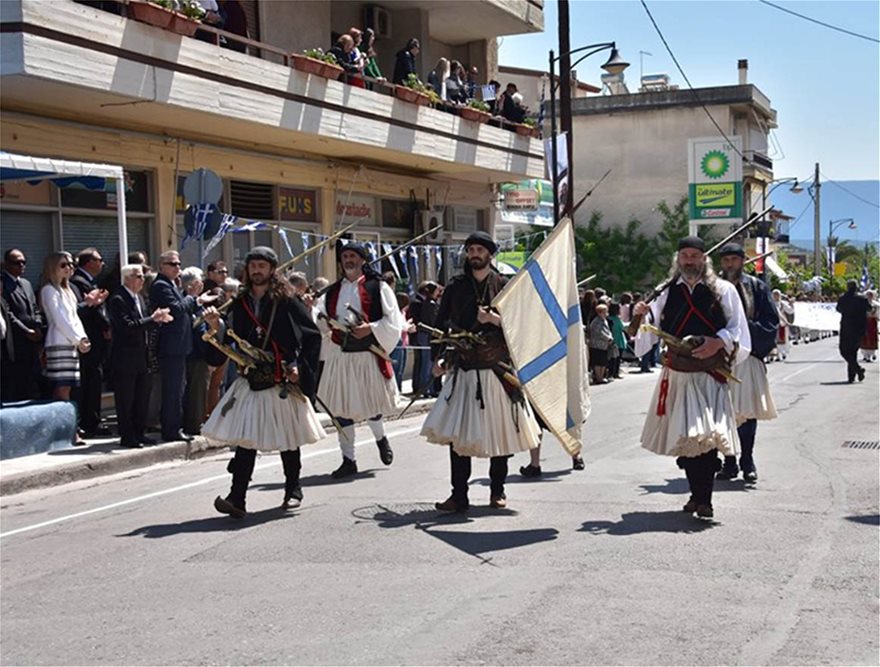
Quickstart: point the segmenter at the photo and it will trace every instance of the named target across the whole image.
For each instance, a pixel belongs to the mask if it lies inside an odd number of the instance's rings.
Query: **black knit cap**
[[[722,257],[731,255],[735,255],[745,259],[745,252],[743,248],[739,243],[731,242],[726,244],[720,249],[719,256]]]
[[[339,247],[339,254],[340,258],[343,252],[348,251],[356,253],[366,262],[368,262],[369,258],[366,247],[362,244],[355,242],[350,242],[347,244]]]
[[[705,252],[705,242],[697,236],[689,236],[681,239],[678,243],[678,250],[689,248],[700,250]]]
[[[481,231],[476,231],[469,235],[465,242],[465,248],[474,244],[483,246],[493,255],[497,254],[498,247],[496,243],[488,233]]]
[[[258,260],[269,262],[273,267],[277,267],[278,263],[278,256],[272,248],[265,246],[256,246],[251,249],[246,256],[245,261],[245,265],[251,261]]]

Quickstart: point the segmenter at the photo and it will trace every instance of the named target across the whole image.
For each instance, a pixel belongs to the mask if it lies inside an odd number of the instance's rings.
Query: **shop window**
[[[61,189],[61,199],[63,207],[96,209],[103,210],[116,210],[117,197],[115,191],[115,181],[109,178],[106,185],[114,191],[94,191],[72,186]],[[141,171],[127,171],[125,172],[126,186],[126,210],[137,212],[151,212],[150,204],[149,173]]]

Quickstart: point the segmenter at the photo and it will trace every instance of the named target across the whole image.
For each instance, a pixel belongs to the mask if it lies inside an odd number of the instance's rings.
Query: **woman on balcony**
[[[458,60],[453,60],[451,64],[451,72],[446,82],[447,101],[455,103],[464,104],[467,102],[467,93],[466,86],[462,78],[464,71],[462,64]]]
[[[375,32],[372,28],[366,28],[364,32],[363,47],[363,51],[366,59],[363,73],[368,77],[383,82],[386,80],[383,76],[376,60],[377,54],[374,48]]]
[[[333,55],[339,65],[344,69],[346,83],[360,87],[364,87],[364,82],[360,74],[360,70],[357,64],[352,60],[352,56],[355,46],[355,40],[348,34],[341,34],[337,40],[336,44],[330,49],[329,53]]]
[[[428,83],[439,97],[442,101],[447,101],[447,82],[450,75],[450,63],[446,58],[441,57],[428,77]]]

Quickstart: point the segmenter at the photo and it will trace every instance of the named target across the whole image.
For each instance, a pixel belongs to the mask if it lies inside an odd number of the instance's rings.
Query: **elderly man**
[[[4,256],[4,269],[2,277],[3,289],[2,297],[6,305],[9,328],[6,335],[11,339],[6,348],[14,351],[3,356],[3,367],[0,376],[0,396],[4,402],[34,399],[39,397],[40,393],[37,380],[39,372],[38,360],[45,327],[44,317],[40,309],[31,282],[23,276],[28,261],[21,250],[13,248],[8,250]]]
[[[113,337],[110,356],[115,402],[121,446],[129,448],[139,448],[156,442],[145,435],[146,419],[151,387],[147,364],[147,331],[161,324],[167,324],[173,320],[168,308],[158,308],[151,314],[147,313],[146,304],[141,293],[144,285],[143,264],[127,264],[120,269],[122,284],[107,302]]]
[[[737,429],[741,447],[741,455],[738,468],[735,457],[727,456],[716,479],[729,480],[736,478],[741,468],[745,482],[753,484],[758,480],[758,476],[753,454],[758,420],[771,420],[777,418],[777,411],[770,390],[764,358],[774,349],[778,332],[779,320],[777,308],[772,299],[769,289],[764,282],[743,272],[745,253],[743,247],[736,243],[729,243],[720,249],[722,276],[734,285],[745,313],[751,340],[751,353],[738,368],[737,373],[742,382],[731,385],[731,395],[737,421]]]
[[[641,300],[634,308],[635,316],[647,316],[663,333],[668,346],[663,358],[664,368],[650,404],[641,437],[642,446],[656,454],[676,457],[678,466],[685,470],[691,493],[690,499],[683,507],[684,511],[704,519],[713,519],[712,495],[715,475],[719,468],[718,452],[734,457],[739,450],[734,411],[727,382],[731,368],[748,356],[751,346],[749,331],[741,303],[734,286],[716,276],[704,254],[706,245],[699,237],[687,237],[680,240],[671,278],[659,290],[659,296],[649,305]],[[659,339],[652,333],[641,329],[636,339],[636,356],[644,355]],[[684,342],[672,344],[673,338]]]
[[[184,295],[178,287],[177,282],[181,272],[181,264],[178,252],[171,250],[160,254],[158,273],[150,289],[150,302],[152,307],[169,309],[173,320],[158,330],[158,358],[162,392],[162,400],[160,416],[162,438],[166,441],[191,441],[193,437],[182,432],[183,398],[185,383],[186,359],[192,348],[192,316],[201,305],[216,302],[217,296],[204,294],[199,296]]]
[[[366,419],[375,438],[382,463],[392,465],[393,453],[384,431],[383,416],[397,407],[398,393],[390,359],[405,324],[393,290],[367,265],[367,251],[361,244],[349,243],[340,253],[344,276],[331,286],[319,304],[320,315],[335,327],[328,347],[318,395],[342,426],[339,438],[343,459],[341,465],[331,474],[337,479],[354,475],[358,472],[355,455],[355,422]]]

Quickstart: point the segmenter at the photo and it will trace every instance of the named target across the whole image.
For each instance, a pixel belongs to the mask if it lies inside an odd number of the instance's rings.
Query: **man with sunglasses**
[[[39,386],[37,380],[39,372],[38,360],[45,327],[45,322],[30,281],[23,276],[27,263],[24,253],[20,249],[8,249],[4,256],[4,269],[2,277],[3,299],[8,307],[9,329],[6,336],[11,336],[11,344],[4,347],[13,349],[11,353],[4,351],[0,376],[0,397],[6,402],[39,398]]]
[[[183,294],[177,284],[181,271],[179,252],[171,250],[160,254],[158,274],[150,288],[150,308],[167,308],[173,320],[158,330],[158,358],[162,392],[160,419],[163,441],[191,441],[193,437],[182,432],[183,400],[185,381],[186,358],[192,348],[192,317],[201,305],[216,302],[217,296],[204,294],[197,297]]]

